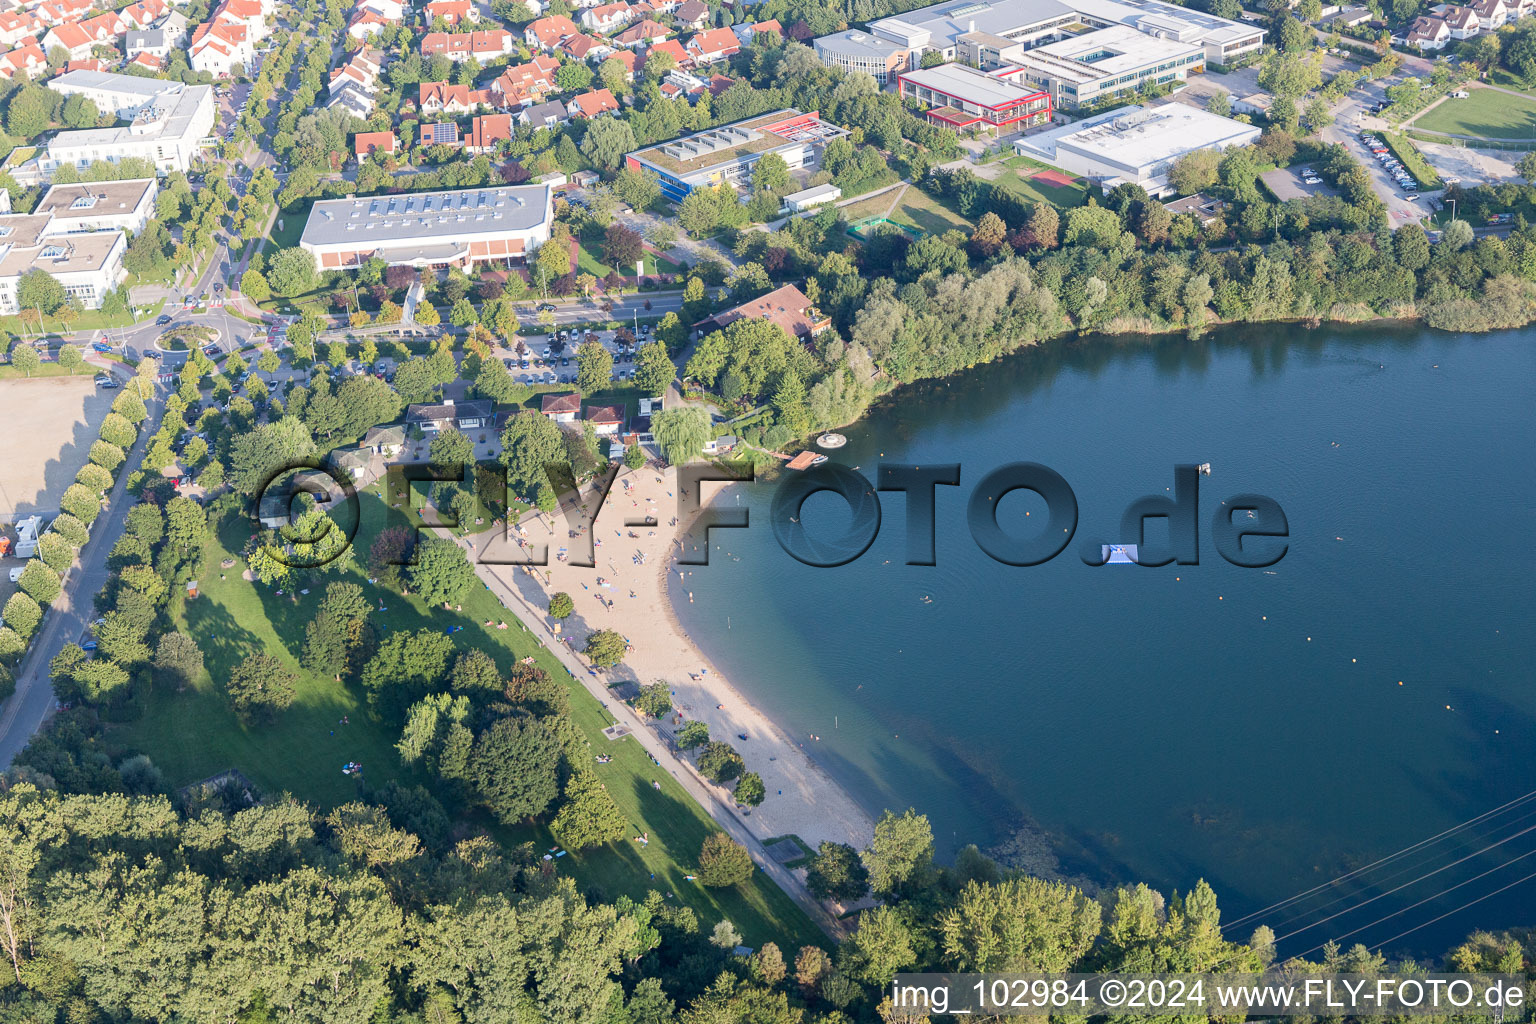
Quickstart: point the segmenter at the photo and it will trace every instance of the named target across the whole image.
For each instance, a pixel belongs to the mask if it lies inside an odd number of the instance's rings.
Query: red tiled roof
[[[467,142],[469,149],[487,151],[492,150],[498,141],[508,140],[512,139],[512,119],[510,114],[478,115],[473,120]]]
[[[581,395],[574,393],[557,395],[548,394],[542,395],[541,406],[541,412],[546,415],[550,415],[558,413],[579,413],[581,405]]]
[[[547,49],[555,47],[563,39],[578,33],[578,29],[569,17],[560,15],[537,19],[526,26],[525,33],[531,33],[541,46]]]
[[[690,53],[708,58],[719,55],[727,55],[740,51],[740,42],[728,28],[702,30],[689,39],[686,48]]]
[[[396,149],[396,138],[391,130],[381,132],[358,132],[354,138],[354,148],[359,159],[364,158],[376,150],[392,154]]]
[[[583,116],[592,117],[606,112],[617,111],[620,107],[611,92],[604,88],[577,95],[573,101]]]

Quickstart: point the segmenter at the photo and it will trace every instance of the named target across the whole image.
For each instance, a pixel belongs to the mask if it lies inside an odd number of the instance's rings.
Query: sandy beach
[[[631,680],[642,685],[664,680],[673,692],[674,711],[655,727],[666,737],[689,719],[707,723],[712,738],[729,741],[743,756],[748,769],[762,775],[768,796],[760,808],[736,809],[727,789],[704,781],[690,766],[686,770],[760,840],[793,833],[813,847],[826,839],[862,848],[872,839],[873,820],[801,747],[760,711],[751,705],[698,649],[674,615],[667,579],[677,579],[679,544],[687,522],[670,525],[678,510],[674,470],[622,470],[596,520],[594,568],[580,567],[557,559],[562,548],[576,554],[586,551],[586,537],[570,538],[571,529],[588,529],[587,510],[563,508],[555,517],[528,516],[519,524],[529,548],[549,544],[549,565],[532,570],[507,564],[479,566],[512,611],[580,667],[576,674],[595,689]],[[579,654],[590,632],[612,628],[630,641],[630,652],[618,667],[592,676]],[[497,533],[475,538],[475,552],[504,560],[529,556]],[[550,595],[562,591],[572,596],[576,610],[556,631],[545,613]],[[729,485],[705,483],[705,502],[719,501]],[[654,520],[655,526],[624,526],[644,516]],[[602,695],[612,711],[619,703],[613,694]]]

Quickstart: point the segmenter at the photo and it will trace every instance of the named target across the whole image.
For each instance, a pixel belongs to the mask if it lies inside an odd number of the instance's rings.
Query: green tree
[[[501,459],[507,470],[508,482],[513,494],[536,497],[542,507],[553,510],[555,499],[546,471],[546,465],[565,462],[565,448],[560,429],[553,421],[536,411],[520,412],[509,419],[501,437],[502,450]]]
[[[416,564],[410,567],[409,576],[413,587],[428,605],[452,605],[460,603],[469,592],[475,580],[475,572],[463,549],[454,541],[444,538],[429,538],[418,544],[416,551]]]
[[[240,285],[240,291],[248,298],[257,303],[267,301],[271,296],[271,289],[267,280],[261,271],[252,268],[245,271],[241,278]]]
[[[66,344],[58,351],[57,359],[59,366],[72,376],[75,371],[84,361],[84,357],[80,349],[73,345]]]
[[[67,303],[68,296],[64,286],[48,272],[40,268],[34,268],[24,273],[17,284],[17,304],[22,309],[38,310],[44,315],[53,315]]]
[[[761,805],[766,797],[766,787],[759,773],[749,771],[744,773],[739,779],[733,796],[737,802],[744,805],[754,807]]]
[[[662,680],[642,687],[639,694],[635,699],[635,706],[638,711],[651,718],[660,718],[673,708],[668,684]]]
[[[561,620],[569,616],[574,611],[574,603],[570,595],[564,592],[557,592],[551,596],[549,603],[548,614],[556,620]]]
[[[269,261],[266,276],[271,290],[278,295],[288,297],[296,296],[313,290],[317,284],[316,264],[312,254],[300,248],[282,249]]]
[[[21,590],[32,597],[41,606],[50,606],[62,591],[59,574],[40,560],[34,559],[27,562],[17,582]]]
[[[1101,907],[1069,884],[1024,877],[993,884],[970,881],[960,893],[953,907],[940,915],[940,941],[947,967],[969,972],[1066,972],[1092,945],[1101,928]]]
[[[646,463],[646,455],[638,443],[632,443],[626,447],[623,460],[626,467],[633,470],[641,468]]]
[[[10,361],[13,367],[22,372],[28,378],[41,367],[41,358],[37,350],[30,345],[16,344],[10,352]]]
[[[734,886],[746,881],[751,877],[755,868],[750,855],[745,847],[733,841],[724,832],[714,832],[706,837],[701,847],[697,872],[699,881],[706,886],[720,888]]]
[[[684,750],[692,749],[710,742],[708,726],[701,721],[693,720],[683,724],[676,734],[676,739],[679,747]]]
[[[745,768],[744,762],[739,753],[727,743],[720,741],[712,741],[707,743],[697,757],[697,766],[701,774],[713,782],[720,783],[727,782],[740,776]]]
[[[70,568],[73,563],[76,550],[73,544],[60,533],[50,531],[38,539],[38,555],[48,565],[61,575]]]
[[[203,671],[204,663],[202,651],[194,640],[184,633],[172,631],[162,634],[156,645],[153,665],[157,676],[180,690],[194,683]]]
[[[627,652],[627,644],[622,636],[613,630],[602,629],[595,631],[588,636],[584,649],[584,653],[591,663],[598,668],[610,668],[620,663]]]
[[[478,394],[498,404],[511,404],[523,393],[523,388],[514,380],[504,364],[497,358],[487,358],[482,360],[474,382],[475,389]]]
[[[928,819],[910,808],[899,817],[887,809],[876,825],[872,842],[862,857],[872,887],[877,894],[887,895],[923,885],[931,868],[933,853],[933,837]]]
[[[237,713],[248,722],[271,721],[278,713],[292,705],[296,694],[296,677],[276,658],[259,653],[248,655],[231,670],[226,680],[226,690]]]
[[[671,464],[680,465],[698,457],[711,436],[711,427],[708,413],[697,407],[682,407],[659,411],[652,416],[652,431],[657,443]]]
[[[62,119],[68,127],[79,129],[96,127],[100,118],[100,113],[93,101],[81,94],[72,94],[65,99],[62,109]]]
[[[846,902],[860,899],[869,892],[869,875],[855,850],[849,846],[824,840],[808,867],[806,882],[811,893],[821,899]]]
[[[791,181],[788,164],[780,154],[770,152],[759,158],[752,168],[751,175],[752,186],[755,191],[767,191],[779,196],[788,191]]]
[[[577,355],[578,372],[577,377],[577,386],[584,395],[590,395],[609,386],[612,382],[613,357],[611,353],[601,343],[594,341],[586,341],[578,348]]]
[[[551,823],[551,831],[566,849],[580,850],[623,839],[628,831],[628,822],[593,771],[582,770],[573,773],[565,788],[563,805]]]
[[[878,988],[884,985],[898,972],[911,968],[917,961],[913,934],[896,909],[888,906],[879,906],[860,913],[858,929],[844,942],[839,952],[839,968],[848,976]]]
[[[626,156],[637,148],[637,142],[629,122],[616,117],[599,117],[588,122],[586,132],[580,147],[582,153],[594,164],[607,170],[614,170],[622,165]],[[562,66],[562,73],[573,64]]]
[[[676,367],[667,354],[665,345],[658,341],[652,341],[638,347],[634,380],[637,385],[645,394],[654,395],[663,395],[676,377]]]
[[[34,598],[25,593],[15,592],[6,602],[0,617],[5,625],[13,629],[24,639],[29,638],[40,622],[42,617],[41,607]]]
[[[504,718],[495,722],[476,738],[467,769],[479,799],[505,824],[515,824],[543,813],[557,796],[562,747],[555,734],[543,719],[524,720]]]

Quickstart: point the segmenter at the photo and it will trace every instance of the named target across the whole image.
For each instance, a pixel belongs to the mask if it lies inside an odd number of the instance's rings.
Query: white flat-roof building
[[[553,191],[548,185],[526,185],[330,200],[314,203],[300,240],[300,247],[313,254],[321,270],[354,268],[376,256],[391,265],[467,267],[476,262],[522,259],[548,239],[553,215]]]
[[[20,278],[36,268],[45,271],[61,283],[69,296],[86,308],[98,308],[105,296],[125,280],[122,260],[128,242],[123,230],[104,230],[73,234],[69,225],[58,220],[53,211],[40,213],[0,215],[0,315],[19,313],[17,298]]]
[[[1265,30],[1160,0],[947,0],[938,4],[870,22],[867,29],[850,29],[813,40],[814,51],[823,63],[869,73],[883,84],[895,73],[919,67],[923,54],[934,51],[948,61],[964,56],[960,37],[980,34],[979,49],[990,51],[989,57],[1016,44],[1026,50],[1074,36],[1085,36],[1084,30],[1125,26],[1147,36],[1200,46],[1208,63],[1228,63],[1261,47]]]
[[[99,111],[113,114],[121,119],[130,119],[145,107],[153,105],[164,96],[179,94],[187,88],[182,82],[86,70],[77,70],[58,75],[45,83],[48,88],[65,96],[81,95],[93,102]]]
[[[656,174],[664,196],[678,202],[696,188],[744,181],[750,176],[752,166],[767,152],[780,154],[791,170],[815,165],[828,142],[848,136],[849,131],[820,119],[817,112],[806,113],[786,108],[639,149],[626,156],[626,168]]]
[[[1110,97],[1132,92],[1145,85],[1163,85],[1186,80],[1189,71],[1204,68],[1207,50],[1199,43],[1149,35],[1123,24],[1029,49],[1010,58],[1010,63],[1019,69],[1016,76],[1049,93],[1055,109],[1074,110]]]
[[[898,74],[898,93],[904,99],[914,99],[927,107],[926,115],[930,121],[960,130],[1017,131],[1047,123],[1051,120],[1052,103],[1048,92],[1036,84],[1004,71],[988,73],[958,62]]]
[[[1167,174],[1173,163],[1188,152],[1205,149],[1221,150],[1257,142],[1261,129],[1178,102],[1149,108],[1130,106],[1014,141],[1015,152],[1096,180],[1105,190],[1124,182],[1139,184],[1153,195],[1169,193]]]
[[[830,183],[826,183],[792,193],[784,196],[784,203],[791,212],[802,212],[840,199],[842,195],[840,188]]]
[[[51,187],[33,212],[52,214],[49,234],[72,234],[110,230],[125,230],[135,234],[142,231],[154,214],[158,185],[155,178],[58,184]]]
[[[99,159],[115,163],[130,157],[147,159],[162,173],[189,170],[202,143],[210,137],[215,121],[215,107],[211,85],[182,86],[179,91],[167,91],[139,110],[128,126],[58,132],[49,142],[41,169],[47,174],[66,163],[82,169]]]

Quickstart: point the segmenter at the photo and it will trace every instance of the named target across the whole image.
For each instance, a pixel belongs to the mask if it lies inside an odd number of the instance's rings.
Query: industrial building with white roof
[[[850,134],[845,129],[821,120],[816,112],[803,113],[793,109],[782,109],[638,150],[626,156],[626,166],[632,170],[645,170],[657,175],[664,196],[678,202],[697,187],[739,182],[749,177],[751,168],[765,153],[778,153],[792,171],[816,162],[827,143]]]
[[[313,254],[321,270],[354,268],[377,256],[390,265],[464,268],[476,262],[521,260],[549,238],[553,214],[552,188],[541,184],[327,200],[314,203],[299,242],[301,248]]]
[[[814,39],[814,50],[823,63],[871,73],[883,85],[896,73],[917,69],[924,54],[933,52],[950,61],[962,55],[962,37],[972,37],[973,45],[994,48],[1017,44],[1026,50],[1075,36],[1090,38],[1096,33],[1080,31],[1125,26],[1147,36],[1196,46],[1204,53],[1204,63],[1228,63],[1261,47],[1265,30],[1159,0],[950,0],[871,23],[867,29],[852,29]]]
[[[1256,142],[1261,134],[1260,128],[1181,103],[1168,103],[1154,107],[1129,106],[1044,132],[1016,139],[1014,152],[1090,178],[1106,190],[1124,182],[1138,184],[1154,195],[1171,194],[1167,173],[1178,158],[1195,150],[1212,149],[1219,151]]]

